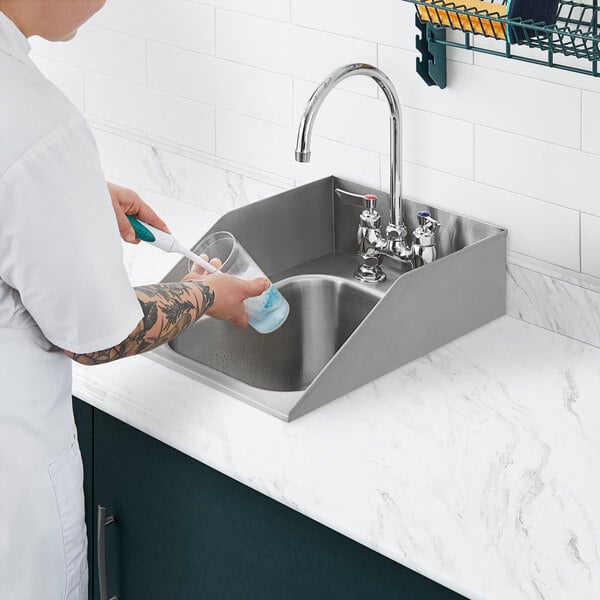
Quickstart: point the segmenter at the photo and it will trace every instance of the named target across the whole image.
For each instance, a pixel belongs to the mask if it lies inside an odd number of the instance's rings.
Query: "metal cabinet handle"
[[[110,524],[116,521],[115,515],[106,517],[106,509],[104,506],[98,505],[97,526],[97,556],[98,578],[100,596],[100,600],[108,600],[106,580],[105,542],[105,527]],[[119,600],[116,595],[109,599],[112,600]]]

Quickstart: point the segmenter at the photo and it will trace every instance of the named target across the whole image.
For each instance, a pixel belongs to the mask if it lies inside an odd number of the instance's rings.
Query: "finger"
[[[223,265],[222,264],[221,260],[217,258],[214,258],[209,261],[209,259],[208,255],[203,253],[204,254],[202,254],[198,256],[204,260],[204,261],[208,262],[217,268],[218,268]]]
[[[269,288],[271,284],[270,280],[266,278],[258,278],[247,281],[246,292],[248,297],[259,296]]]
[[[208,255],[202,253],[199,257],[213,266],[218,269],[222,266],[222,262],[217,258],[213,258],[209,262]],[[209,272],[201,266],[196,263],[193,268],[193,270],[206,274]]]
[[[120,236],[125,241],[131,243],[139,243],[139,240],[137,240],[133,229],[118,201],[115,197],[111,197],[113,208],[116,218]]]
[[[191,271],[201,276],[204,276],[208,274],[208,272],[205,267],[197,263],[193,263],[193,265]],[[208,262],[208,257],[206,254],[202,254],[198,256],[205,261]]]
[[[204,276],[208,273],[207,272],[205,268],[198,264],[194,263],[192,267],[190,272],[197,276]]]
[[[123,211],[127,214],[134,216],[140,220],[168,233],[170,232],[167,226],[164,222],[149,205],[147,205],[135,191],[124,187],[113,184],[109,184],[109,188],[111,192],[111,196],[118,201]]]
[[[148,206],[134,190],[127,189],[125,194],[120,194],[124,197],[120,200],[126,213],[134,216],[143,222],[168,233],[170,232],[166,224],[149,205]]]

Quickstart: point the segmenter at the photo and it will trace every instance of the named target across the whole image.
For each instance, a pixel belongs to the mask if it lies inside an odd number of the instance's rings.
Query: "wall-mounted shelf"
[[[416,22],[420,32],[417,38],[417,47],[421,56],[417,60],[417,71],[428,85],[436,85],[444,89],[446,82],[445,56],[447,47],[459,48],[593,76],[599,76],[600,46],[599,23],[600,15],[599,0],[589,0],[582,2],[559,0],[556,23],[552,25],[515,18],[506,17],[506,0],[481,3],[489,10],[476,10],[461,4],[461,0],[405,0],[416,5]],[[447,28],[461,31],[461,36],[449,39],[446,34]],[[498,13],[489,8],[491,3],[498,6]],[[536,49],[532,53],[529,48]]]

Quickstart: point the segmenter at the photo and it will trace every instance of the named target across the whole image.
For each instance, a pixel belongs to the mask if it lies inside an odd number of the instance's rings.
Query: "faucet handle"
[[[431,217],[431,213],[427,211],[419,211],[417,214],[417,218],[418,224],[422,234],[434,234],[440,229],[441,223]]]
[[[374,212],[378,196],[370,194],[363,195],[349,192],[340,188],[336,188],[335,191],[345,204],[362,207],[372,213]]]
[[[435,247],[436,238],[436,234],[441,225],[439,221],[433,219],[428,211],[419,211],[417,214],[418,227],[414,230],[413,235],[417,246],[421,248]]]

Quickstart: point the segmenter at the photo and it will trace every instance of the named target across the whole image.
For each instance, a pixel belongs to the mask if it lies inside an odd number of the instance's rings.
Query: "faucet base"
[[[374,266],[363,264],[353,274],[353,278],[361,282],[368,283],[376,283],[381,282],[386,280],[386,275],[384,271],[378,265]]]

